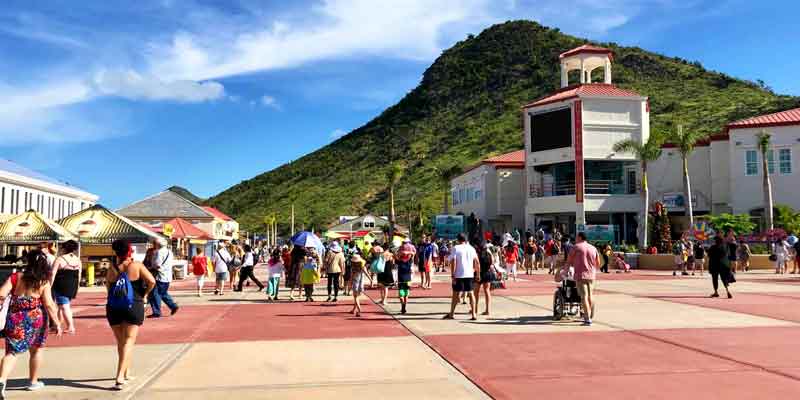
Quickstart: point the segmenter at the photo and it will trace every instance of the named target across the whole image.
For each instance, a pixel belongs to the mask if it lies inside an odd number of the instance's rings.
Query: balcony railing
[[[639,185],[637,181],[634,189],[621,182],[612,180],[585,180],[584,190],[586,194],[614,195],[637,194],[639,191]],[[576,190],[575,181],[559,181],[549,184],[541,185],[531,184],[529,188],[529,198],[575,195]]]

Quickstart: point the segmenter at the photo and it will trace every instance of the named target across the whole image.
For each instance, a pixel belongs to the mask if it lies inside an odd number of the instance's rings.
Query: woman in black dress
[[[711,275],[714,292],[710,297],[714,298],[719,297],[718,290],[718,282],[720,279],[727,293],[727,298],[733,298],[729,290],[729,284],[736,281],[731,271],[728,247],[721,237],[717,236],[714,241],[714,244],[709,248],[708,252],[709,264],[708,268]]]
[[[383,254],[385,263],[383,272],[377,274],[378,281],[381,286],[381,299],[377,304],[385,305],[390,287],[394,286],[393,270],[395,266],[394,254],[390,251],[388,243],[384,247],[385,250]]]
[[[490,315],[491,297],[491,284],[495,279],[496,273],[494,269],[494,259],[484,239],[482,240],[475,246],[478,254],[478,258],[480,266],[480,274],[475,278],[477,282],[474,289],[475,305],[475,311],[479,306],[480,292],[482,289],[485,295],[486,303],[485,311],[481,315],[487,316]]]

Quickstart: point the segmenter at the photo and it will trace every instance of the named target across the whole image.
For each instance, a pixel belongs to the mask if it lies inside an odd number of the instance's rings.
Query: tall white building
[[[561,54],[561,89],[545,97],[523,106],[527,178],[526,227],[532,229],[542,227],[546,230],[556,228],[574,235],[577,225],[616,225],[618,241],[635,242],[641,204],[639,190],[641,173],[639,164],[633,154],[618,154],[613,151],[613,144],[628,138],[643,142],[649,138],[649,106],[647,98],[632,91],[619,88],[612,84],[611,66],[614,54],[609,49],[588,45],[584,45]],[[578,81],[571,84],[570,75]]]
[[[57,220],[92,206],[97,202],[98,196],[63,182],[48,177],[8,160],[0,159],[0,215],[15,215],[32,209],[52,220]]]

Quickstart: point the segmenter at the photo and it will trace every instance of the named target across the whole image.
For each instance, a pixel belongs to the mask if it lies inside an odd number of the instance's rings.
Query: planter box
[[[639,265],[638,269],[670,271],[674,269],[674,255],[670,254],[639,254]],[[750,268],[754,270],[767,270],[775,268],[775,262],[770,261],[767,255],[752,255],[750,261]],[[705,269],[707,270],[707,259]]]

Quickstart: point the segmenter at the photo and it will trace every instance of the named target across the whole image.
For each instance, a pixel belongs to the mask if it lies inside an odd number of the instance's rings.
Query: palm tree
[[[684,130],[682,125],[678,124],[676,134],[673,136],[672,143],[676,145],[682,157],[682,163],[685,203],[685,211],[686,215],[689,219],[689,225],[691,228],[694,224],[692,199],[691,194],[691,186],[688,165],[688,160],[695,147],[697,142],[706,136],[696,131]]]
[[[768,231],[774,228],[773,203],[771,184],[768,167],[768,154],[772,136],[762,129],[761,131],[757,136],[758,146],[762,157],[763,184],[764,214],[766,221],[766,227]]]
[[[444,202],[443,213],[446,215],[450,213],[450,205],[449,196],[451,187],[450,184],[451,180],[458,176],[462,174],[462,169],[457,165],[453,164],[453,165],[439,169],[438,168],[439,173],[440,181],[444,191]]]
[[[631,139],[624,140],[616,143],[613,147],[614,152],[619,153],[632,153],[641,162],[642,176],[642,188],[641,192],[643,204],[641,221],[642,223],[642,228],[640,232],[640,246],[646,249],[648,236],[649,196],[648,179],[647,177],[648,163],[655,161],[660,157],[662,151],[663,137],[660,135],[652,134],[644,144],[637,140]]]
[[[400,181],[404,172],[404,165],[400,162],[393,162],[387,172],[387,178],[389,185],[390,216],[389,241],[393,240],[396,221],[396,216],[394,198],[395,187]]]

